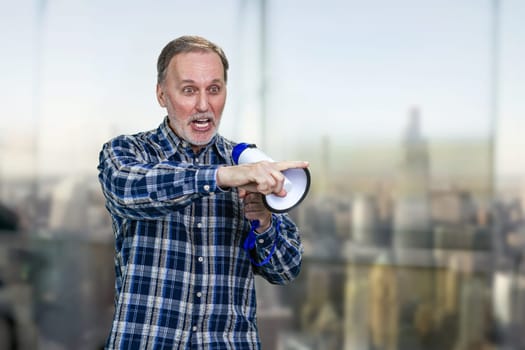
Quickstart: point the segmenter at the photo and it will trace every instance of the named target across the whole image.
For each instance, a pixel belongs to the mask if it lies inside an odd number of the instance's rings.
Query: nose
[[[206,112],[208,109],[209,104],[208,103],[208,97],[206,93],[205,93],[198,94],[198,95],[196,103],[196,108],[198,112]]]

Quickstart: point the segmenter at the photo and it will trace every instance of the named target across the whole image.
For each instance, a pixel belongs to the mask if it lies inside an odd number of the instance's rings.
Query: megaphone
[[[263,202],[267,209],[275,213],[283,213],[288,211],[300,204],[307,194],[310,186],[310,173],[307,168],[293,168],[281,171],[285,178],[284,183],[284,188],[287,193],[285,197],[280,197],[274,194],[268,194],[263,197]],[[262,161],[266,161],[275,162],[253,144],[239,143],[234,148],[232,152],[232,158],[237,165],[251,163]]]

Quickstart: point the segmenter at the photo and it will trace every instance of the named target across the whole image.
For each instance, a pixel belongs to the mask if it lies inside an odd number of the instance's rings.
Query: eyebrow
[[[189,83],[194,84],[195,82],[194,80],[190,79],[185,79],[181,80],[181,83]],[[222,85],[223,81],[224,80],[216,78],[211,81],[211,83],[221,83]]]

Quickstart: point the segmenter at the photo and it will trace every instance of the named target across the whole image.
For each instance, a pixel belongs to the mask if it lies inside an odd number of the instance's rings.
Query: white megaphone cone
[[[299,204],[307,195],[310,185],[310,174],[307,168],[293,168],[282,171],[282,174],[285,176],[284,187],[287,193],[285,197],[280,197],[274,194],[268,194],[263,197],[263,201],[266,207],[271,211],[277,213],[287,212]],[[252,163],[262,161],[266,161],[275,162],[269,157],[254,145],[245,143],[239,143],[234,148],[232,152],[233,161],[237,164],[241,164]]]

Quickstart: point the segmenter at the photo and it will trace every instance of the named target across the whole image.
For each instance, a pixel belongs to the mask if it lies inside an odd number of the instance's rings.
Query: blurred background
[[[183,34],[203,35],[223,47],[230,61],[229,94],[220,133],[238,142],[253,142],[275,159],[309,159],[313,182],[308,198],[290,213],[301,228],[305,252],[303,270],[295,283],[285,287],[271,286],[258,279],[258,319],[264,350],[525,349],[525,97],[525,2],[518,0],[404,0],[338,1],[278,0],[125,1],[1,0],[0,5],[1,78],[0,159],[0,349],[101,349],[108,333],[113,309],[113,234],[97,178],[98,153],[103,143],[115,135],[154,129],[165,116],[155,99],[156,57],[167,42]]]

